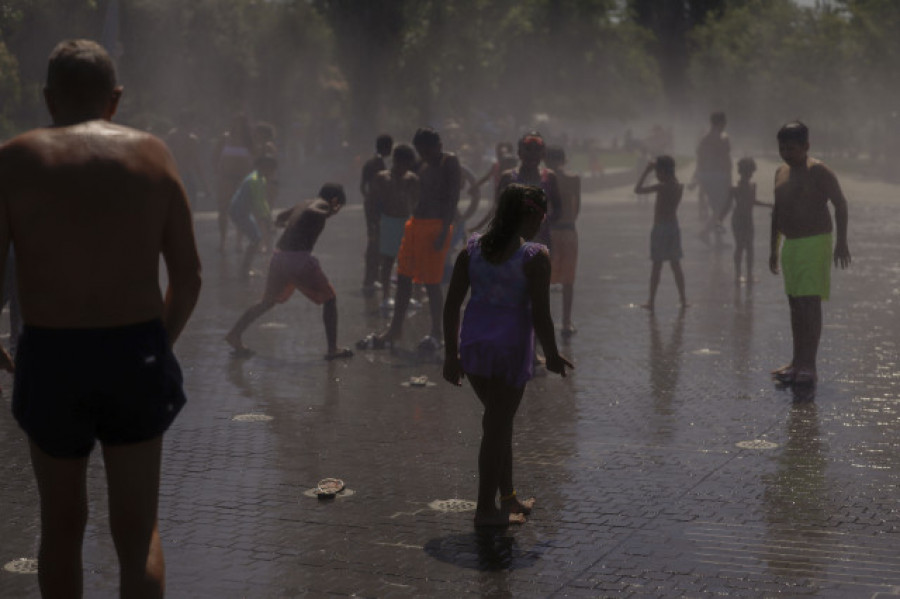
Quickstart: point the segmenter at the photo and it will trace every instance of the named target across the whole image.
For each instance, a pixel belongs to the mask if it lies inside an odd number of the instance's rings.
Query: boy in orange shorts
[[[443,152],[440,136],[434,129],[422,128],[415,133],[413,144],[421,159],[417,173],[420,181],[419,197],[411,218],[407,221],[397,259],[398,278],[393,317],[389,329],[381,334],[370,334],[356,345],[361,349],[382,349],[399,338],[411,295],[413,281],[425,285],[429,301],[431,321],[431,333],[423,338],[419,344],[419,350],[432,351],[441,348],[443,301],[441,287],[446,256],[449,249],[453,223],[460,194],[461,171],[459,161],[455,155]]]
[[[242,335],[248,326],[278,303],[285,303],[296,288],[316,304],[323,306],[323,317],[328,349],[324,359],[344,358],[353,356],[352,350],[337,347],[337,318],[336,295],[327,277],[322,270],[317,259],[311,253],[316,241],[324,228],[326,220],[338,212],[344,205],[346,200],[343,188],[340,184],[326,183],[320,190],[316,199],[308,203],[302,203],[279,214],[276,220],[276,226],[284,226],[285,230],[276,244],[276,250],[271,259],[263,299],[245,311],[224,340],[233,348],[234,357],[249,357],[253,352],[242,343]]]

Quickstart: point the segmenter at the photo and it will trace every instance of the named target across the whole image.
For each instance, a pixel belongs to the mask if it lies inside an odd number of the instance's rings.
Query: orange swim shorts
[[[444,222],[440,219],[419,219],[412,217],[405,223],[404,234],[397,258],[398,274],[404,276],[412,278],[416,283],[425,284],[439,284],[443,281],[445,259],[450,246],[453,228],[449,227],[443,246],[437,250],[433,247],[441,232]]]
[[[276,251],[271,257],[264,295],[264,301],[273,301],[277,303],[284,303],[289,299],[295,288],[316,304],[320,305],[336,297],[335,292],[327,277],[322,270],[317,259],[307,251]]]

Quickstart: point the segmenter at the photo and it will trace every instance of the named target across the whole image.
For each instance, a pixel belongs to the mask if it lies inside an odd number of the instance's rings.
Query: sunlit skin
[[[833,253],[834,266],[844,269],[850,265],[851,257],[847,241],[848,213],[847,203],[835,174],[822,162],[808,156],[809,143],[790,139],[779,142],[779,153],[784,162],[776,171],[774,187],[774,208],[772,214],[769,267],[772,274],[779,274],[779,254],[781,238],[794,239],[813,236],[832,232],[832,219],[827,206],[830,201],[833,207],[836,238]],[[793,355],[790,363],[772,372],[786,382],[808,383],[816,381],[816,360],[822,325],[821,297],[817,296],[789,296],[793,342]]]
[[[635,194],[645,194],[656,193],[654,208],[654,225],[664,223],[677,223],[677,209],[681,200],[684,186],[679,183],[673,172],[658,169],[655,162],[649,162],[633,189]],[[654,260],[652,264],[649,299],[641,307],[652,312],[655,308],[655,299],[660,279],[663,262]],[[679,260],[671,260],[670,264],[676,284],[682,308],[689,307],[686,297],[684,277]],[[646,177],[654,170],[659,183],[653,185],[645,185]]]
[[[117,86],[102,105],[88,112],[73,106],[65,95],[46,88],[45,98],[54,126],[29,131],[0,147],[0,263],[2,270],[10,243],[15,244],[20,300],[25,326],[59,329],[108,328],[161,319],[172,343],[177,340],[197,300],[200,287],[200,264],[195,244],[192,219],[174,160],[162,141],[149,134],[111,123],[123,90]],[[120,564],[121,596],[126,597],[161,597],[164,589],[164,560],[157,527],[157,508],[162,436],[139,443],[103,447],[109,493],[110,525]],[[86,471],[89,458],[52,458],[32,442],[31,455],[40,495],[41,541],[39,552],[39,583],[43,597],[80,597],[82,592],[81,544],[87,517]],[[169,284],[164,298],[159,291],[159,255],[164,257]],[[1,349],[0,366],[12,370],[9,354]]]
[[[512,436],[513,420],[525,388],[510,387],[504,380],[477,376],[468,376],[469,381],[485,408],[482,424],[483,434],[479,454],[479,488],[475,519],[475,526],[501,526],[524,523],[535,502],[534,497],[521,501],[515,496],[512,478]],[[541,252],[524,265],[524,269],[531,306],[534,331],[545,353],[547,370],[566,377],[566,369],[574,368],[573,364],[558,352],[549,303],[550,260],[546,252]],[[459,387],[466,376],[459,355],[460,310],[470,288],[469,269],[469,254],[465,250],[460,253],[454,266],[443,315],[444,326],[445,356],[443,368],[443,379]],[[537,213],[528,213],[519,224],[518,234],[513,236],[498,260],[504,263],[520,248],[524,241],[533,239],[540,229],[545,215]],[[500,509],[495,501],[498,491],[501,497]]]

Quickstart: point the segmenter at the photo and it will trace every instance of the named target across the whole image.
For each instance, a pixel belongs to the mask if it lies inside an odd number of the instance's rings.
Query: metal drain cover
[[[241,414],[237,415],[232,418],[233,421],[242,422],[264,422],[273,420],[273,417],[265,414],[257,413],[249,413],[247,414]]]
[[[738,448],[746,449],[767,450],[777,448],[779,444],[763,440],[758,439],[754,440],[742,441],[735,444]]]
[[[334,499],[339,499],[349,497],[355,495],[355,490],[345,487],[342,490],[334,495]],[[318,487],[313,487],[315,488],[308,489],[303,492],[304,496],[316,499],[319,499],[318,491]]]
[[[462,512],[473,511],[476,507],[476,503],[472,501],[459,499],[448,499],[444,500],[436,500],[429,503],[429,508],[436,511],[445,512]]]
[[[38,570],[38,563],[37,559],[31,558],[20,558],[5,564],[3,568],[6,571],[18,574],[37,574]]]

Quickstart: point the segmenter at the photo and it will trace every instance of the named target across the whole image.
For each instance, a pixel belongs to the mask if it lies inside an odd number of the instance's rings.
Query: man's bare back
[[[827,206],[829,200],[834,203],[836,210],[846,210],[846,202],[836,177],[832,171],[823,163],[813,158],[807,158],[805,166],[781,165],[776,172],[774,189],[775,205],[773,216],[773,223],[776,229],[788,239],[807,237],[831,232],[833,227],[832,219]]]
[[[112,327],[162,318],[174,342],[187,316],[167,320],[159,285],[159,255],[165,257],[170,283],[199,285],[199,264],[188,205],[172,156],[160,140],[148,134],[99,119],[68,126],[36,129],[0,146],[0,205],[9,229],[0,226],[0,253],[5,255],[8,241],[15,245],[23,318],[27,325],[52,328]]]

